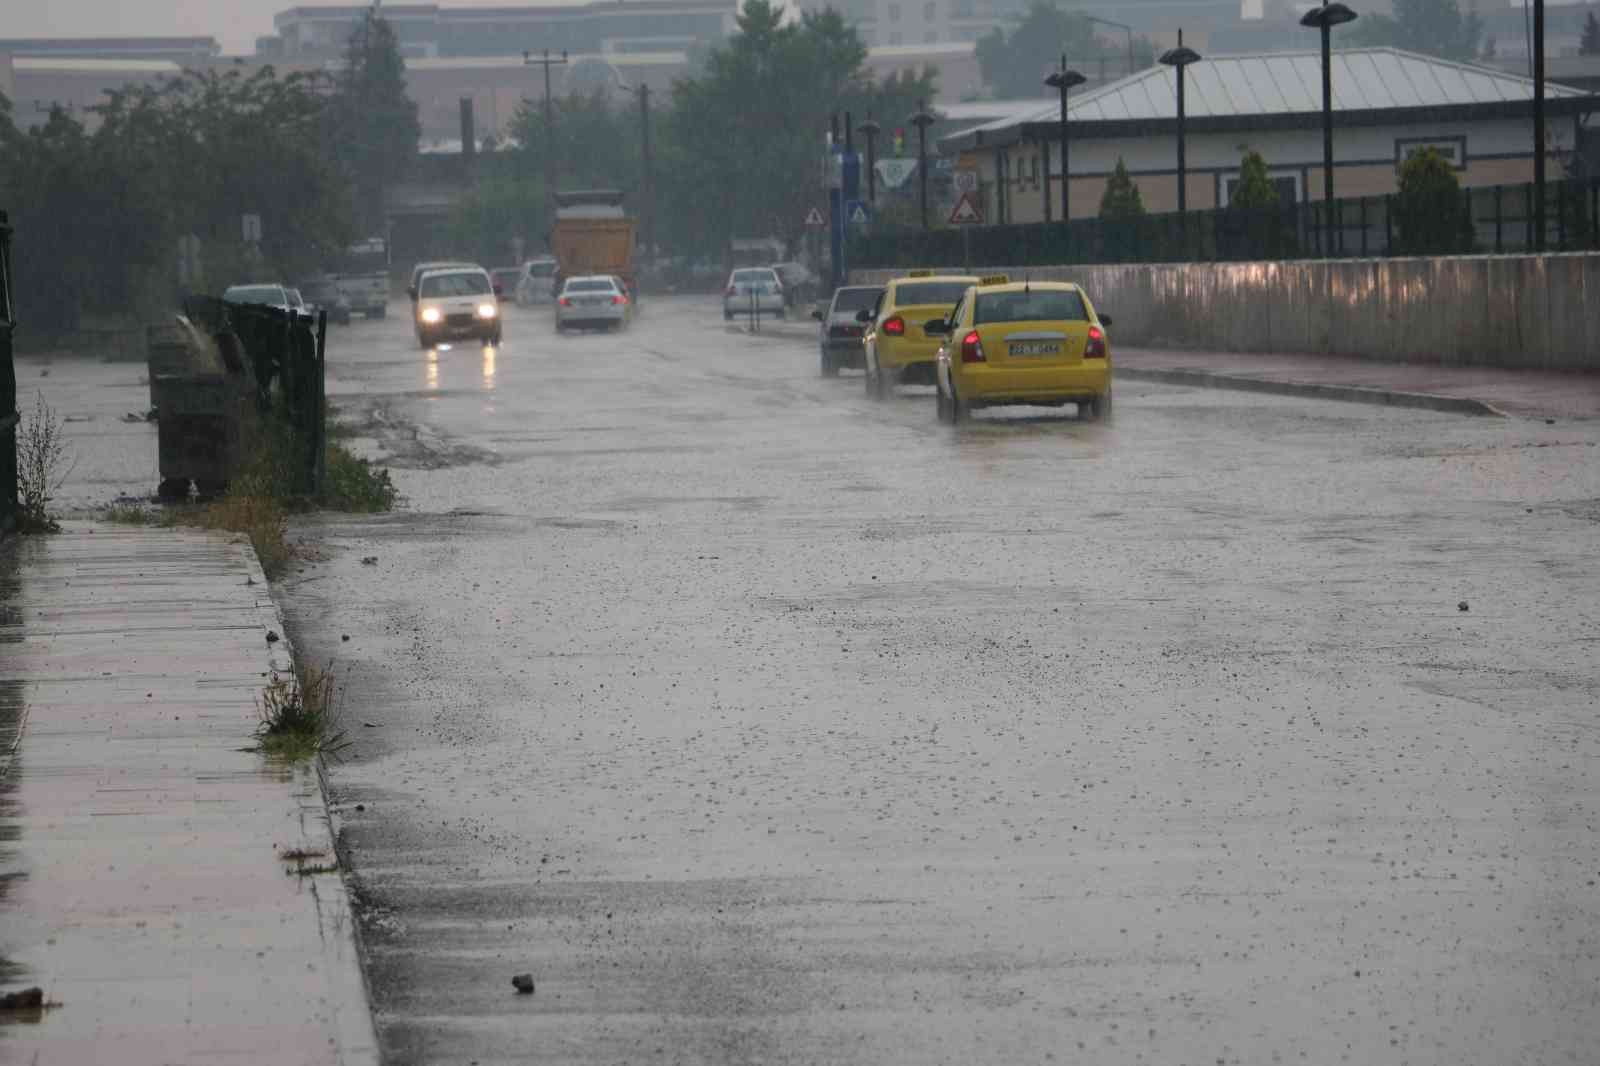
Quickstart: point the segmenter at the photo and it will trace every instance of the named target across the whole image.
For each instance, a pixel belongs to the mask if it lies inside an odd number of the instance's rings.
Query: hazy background
[[[27,0],[0,0],[0,37],[129,36],[215,36],[228,54],[252,54],[256,37],[273,32],[272,15],[297,5],[298,0],[50,0],[31,3]],[[539,5],[541,0],[473,0],[472,7]]]

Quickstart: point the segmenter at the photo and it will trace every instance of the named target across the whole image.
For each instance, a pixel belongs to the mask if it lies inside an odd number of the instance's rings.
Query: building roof
[[[1334,112],[1364,113],[1528,103],[1534,93],[1531,79],[1491,68],[1460,63],[1386,47],[1335,50],[1330,57]],[[1186,68],[1186,119],[1203,128],[1207,119],[1256,121],[1321,114],[1321,68],[1319,51],[1307,51],[1206,57]],[[1130,124],[1176,121],[1175,70],[1158,65],[1069,99],[1069,122]],[[1052,102],[1029,112],[1013,114],[944,138],[940,147],[959,150],[982,144],[1003,144],[1022,138],[1024,126],[1057,122],[1060,103]],[[1546,84],[1546,100],[1587,98],[1582,91],[1555,84]]]

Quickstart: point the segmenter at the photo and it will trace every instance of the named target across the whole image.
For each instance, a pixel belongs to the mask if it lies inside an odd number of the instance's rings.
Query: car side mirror
[[[1098,317],[1101,324],[1107,327],[1113,326],[1113,319],[1111,316],[1104,314],[1099,314]]]
[[[417,298],[417,289],[413,286],[408,286],[406,290],[409,297],[414,300]]]
[[[946,321],[942,318],[926,320],[923,326],[924,331],[929,334],[934,334],[943,335],[949,332]]]
[[[811,317],[820,322],[824,321],[826,317],[824,313],[819,309],[813,309],[811,312]]]
[[[873,321],[874,317],[872,310],[863,310],[857,312],[855,318],[857,322],[864,324],[869,324]]]

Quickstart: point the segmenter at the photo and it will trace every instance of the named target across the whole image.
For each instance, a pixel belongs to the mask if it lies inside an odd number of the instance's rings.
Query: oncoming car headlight
[[[423,323],[430,324],[435,324],[441,321],[442,315],[439,308],[429,307],[423,309],[420,314],[420,318]]]
[[[488,319],[496,317],[497,313],[497,307],[492,303],[482,303],[477,306],[476,311],[478,317]]]

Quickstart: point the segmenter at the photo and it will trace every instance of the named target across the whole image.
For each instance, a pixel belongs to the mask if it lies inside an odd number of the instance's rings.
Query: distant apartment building
[[[506,56],[547,49],[577,53],[638,53],[683,52],[700,42],[715,42],[732,33],[739,0],[602,0],[596,3],[558,6],[448,7],[432,4],[386,4],[380,11],[393,28],[407,58],[464,58]],[[301,6],[285,9],[274,17],[275,35],[257,40],[257,55],[293,61],[337,56],[355,24],[371,9],[364,5]]]
[[[94,37],[72,38],[0,38],[0,54],[32,58],[108,60],[166,61],[180,63],[203,63],[221,54],[221,47],[215,37]]]

